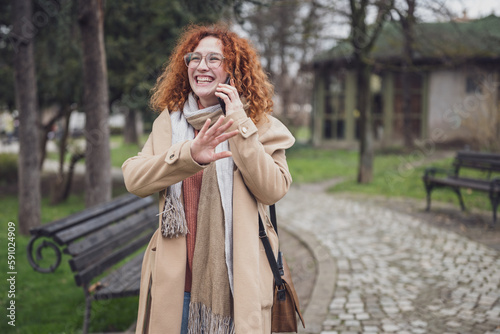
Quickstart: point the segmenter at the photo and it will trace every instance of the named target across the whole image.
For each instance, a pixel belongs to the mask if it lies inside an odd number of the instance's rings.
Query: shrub
[[[0,153],[0,184],[9,184],[17,182],[18,174],[17,170],[18,168],[17,155],[10,153]]]

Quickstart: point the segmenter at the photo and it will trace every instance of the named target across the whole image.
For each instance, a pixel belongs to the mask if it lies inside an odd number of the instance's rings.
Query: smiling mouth
[[[214,81],[214,79],[210,77],[206,76],[200,76],[196,77],[197,84],[198,83],[210,83]]]

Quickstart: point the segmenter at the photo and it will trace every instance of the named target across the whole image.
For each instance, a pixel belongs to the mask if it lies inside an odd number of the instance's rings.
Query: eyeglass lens
[[[202,56],[200,53],[196,52],[192,52],[194,53],[189,53],[185,55],[184,59],[187,67],[194,68],[198,67],[204,57],[206,63],[209,68],[218,68],[221,64],[224,57],[221,54],[217,53],[209,53],[205,56]]]

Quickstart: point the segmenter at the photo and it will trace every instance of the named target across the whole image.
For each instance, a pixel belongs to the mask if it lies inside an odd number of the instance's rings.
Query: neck
[[[199,109],[204,109],[205,107],[205,105],[204,107],[200,99],[199,100],[198,98],[197,103]]]

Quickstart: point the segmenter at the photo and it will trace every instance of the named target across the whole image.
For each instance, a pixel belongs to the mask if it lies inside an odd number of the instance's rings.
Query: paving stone
[[[441,309],[439,313],[444,316],[453,316],[457,314],[458,310],[454,309]]]
[[[399,327],[396,325],[383,325],[382,327],[385,332],[395,332],[399,330]]]
[[[339,319],[344,320],[354,320],[354,316],[353,314],[341,313],[343,314],[339,314]]]
[[[425,334],[427,333],[427,329],[419,328],[412,328],[411,330],[413,334]]]
[[[345,326],[350,327],[360,327],[361,325],[360,321],[356,320],[346,320],[344,323]]]
[[[329,327],[339,326],[341,324],[341,320],[339,319],[327,319],[329,320],[325,320],[323,323],[324,326],[331,326]]]
[[[366,320],[370,319],[370,315],[367,313],[359,313],[355,315],[356,319],[359,320]]]
[[[414,327],[427,327],[427,322],[420,320],[415,320],[411,322],[411,325]]]
[[[456,328],[461,327],[461,323],[456,321],[450,321],[445,324],[449,327],[454,327]]]
[[[364,332],[371,332],[369,333],[377,332],[379,331],[379,327],[375,326],[364,326],[363,328]]]
[[[399,312],[399,308],[395,307],[383,307],[384,312],[389,313],[387,314],[391,314],[398,313]]]

